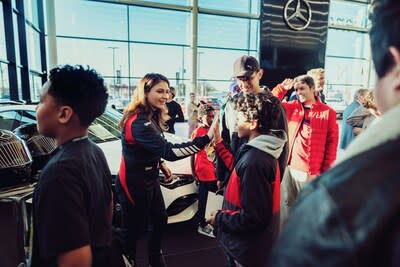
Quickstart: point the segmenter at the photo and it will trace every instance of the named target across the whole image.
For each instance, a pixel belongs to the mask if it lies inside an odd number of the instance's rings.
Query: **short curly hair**
[[[279,117],[281,113],[280,101],[275,97],[268,93],[263,92],[261,93],[248,93],[239,95],[235,104],[235,109],[239,112],[243,113],[247,120],[258,120],[258,131],[262,134],[269,133],[271,129],[276,129]]]
[[[61,104],[70,106],[78,116],[81,125],[88,126],[98,117],[103,113],[106,107],[108,99],[108,94],[102,76],[93,69],[79,65],[72,66],[70,65],[64,65],[52,69],[49,76],[50,86],[47,92],[51,95]]]
[[[201,117],[205,115],[207,115],[208,112],[214,112],[215,109],[210,105],[208,104],[200,104],[199,108],[198,109],[198,116]]]

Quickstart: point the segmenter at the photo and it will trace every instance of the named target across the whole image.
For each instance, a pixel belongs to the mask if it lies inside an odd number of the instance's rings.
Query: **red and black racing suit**
[[[149,263],[153,266],[160,266],[160,254],[162,234],[167,223],[167,216],[164,202],[159,183],[159,165],[161,158],[171,161],[179,160],[194,154],[200,150],[210,141],[207,135],[196,138],[190,142],[178,144],[173,144],[166,141],[158,124],[155,114],[150,118],[145,112],[140,112],[129,117],[124,126],[121,137],[122,145],[122,156],[119,173],[116,182],[116,191],[121,204],[122,211],[121,230],[121,236],[123,245],[125,252],[130,258],[134,259],[136,254],[136,240],[146,231],[150,230],[150,234],[148,244],[148,249]]]

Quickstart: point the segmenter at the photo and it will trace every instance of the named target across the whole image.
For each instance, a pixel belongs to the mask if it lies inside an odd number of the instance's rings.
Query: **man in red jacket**
[[[336,113],[332,108],[321,102],[316,92],[313,77],[306,75],[302,75],[293,80],[287,79],[281,84],[275,87],[272,92],[278,99],[283,99],[286,92],[293,84],[297,95],[297,100],[282,103],[286,111],[288,126],[289,149],[288,164],[282,183],[281,209],[285,213],[294,202],[303,186],[317,176],[328,170],[335,160],[336,156],[338,141],[338,126],[336,120]],[[281,222],[286,216],[283,213]]]

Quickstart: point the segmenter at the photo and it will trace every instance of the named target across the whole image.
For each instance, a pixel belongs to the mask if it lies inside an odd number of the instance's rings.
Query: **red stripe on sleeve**
[[[216,145],[216,151],[218,155],[222,160],[230,172],[233,170],[234,161],[234,157],[231,152],[227,149],[223,143],[224,142],[218,142]]]
[[[235,169],[234,169],[229,179],[229,180],[224,197],[226,200],[235,206],[239,208],[241,207],[241,202],[240,183],[240,179],[237,174]]]
[[[280,207],[280,170],[278,161],[277,160],[276,167],[276,172],[275,179],[271,186],[272,188],[272,202],[273,200],[272,207],[272,212],[274,213],[279,211]]]
[[[134,138],[132,130],[132,126],[133,122],[137,119],[137,114],[134,114],[126,121],[124,129],[125,134],[125,140],[130,144],[136,144],[136,140]]]

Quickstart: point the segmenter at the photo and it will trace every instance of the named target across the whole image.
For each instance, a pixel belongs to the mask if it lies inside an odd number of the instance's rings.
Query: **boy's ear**
[[[61,106],[59,110],[59,114],[58,117],[59,121],[61,124],[65,124],[69,122],[71,119],[74,113],[73,109],[69,106]]]
[[[389,52],[392,56],[394,61],[395,66],[394,67],[394,72],[395,78],[394,82],[396,83],[395,88],[396,92],[400,92],[400,51],[396,47],[392,46],[389,47]]]
[[[251,120],[250,123],[250,130],[253,131],[257,130],[258,128],[258,120]]]
[[[400,52],[396,47],[392,46],[389,47],[389,52],[392,56],[396,65],[399,64],[400,64]]]

